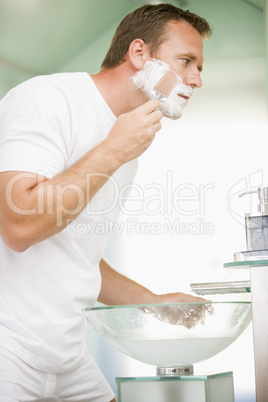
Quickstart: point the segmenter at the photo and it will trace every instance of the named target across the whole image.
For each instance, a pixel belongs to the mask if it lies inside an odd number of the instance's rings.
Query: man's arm
[[[127,114],[119,116],[106,139],[89,152],[69,169],[50,180],[40,175],[23,172],[5,172],[0,174],[0,234],[9,247],[18,252],[23,251],[32,245],[58,233],[66,227],[70,221],[78,216],[96,193],[119,167],[142,154],[149,146],[153,140],[156,132],[160,130],[162,114],[158,108],[159,101],[149,101],[140,107]]]
[[[189,302],[204,302],[204,298],[197,297],[179,292],[160,295],[154,294],[150,290],[120,274],[110,267],[106,261],[102,259],[100,263],[100,270],[102,278],[102,284],[98,299],[98,301],[107,305],[118,305],[141,304],[164,303]]]

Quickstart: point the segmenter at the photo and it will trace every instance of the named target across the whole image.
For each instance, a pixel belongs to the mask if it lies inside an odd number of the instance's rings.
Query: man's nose
[[[202,85],[202,81],[200,71],[193,73],[188,76],[186,84],[191,87],[192,87],[192,89],[196,88],[200,88]]]

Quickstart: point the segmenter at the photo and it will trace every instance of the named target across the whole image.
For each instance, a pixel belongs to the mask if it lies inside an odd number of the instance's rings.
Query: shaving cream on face
[[[178,78],[177,83],[167,97],[164,96],[159,98],[159,94],[154,90],[154,88],[168,70],[171,70],[168,64],[159,60],[152,59],[152,60],[146,62],[141,70],[138,71],[133,77],[133,81],[136,87],[141,89],[146,94],[149,99],[159,99],[160,105],[160,110],[162,111],[163,115],[172,119],[177,119],[181,117],[183,113],[183,110],[187,104],[187,100],[183,97],[178,95],[186,96],[189,99],[192,94],[192,88],[184,84],[183,83],[181,78],[176,74]]]

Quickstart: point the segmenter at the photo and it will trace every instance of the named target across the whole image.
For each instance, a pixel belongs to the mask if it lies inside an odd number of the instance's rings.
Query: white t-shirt
[[[99,293],[101,282],[99,263],[109,238],[111,228],[119,213],[118,195],[123,188],[128,188],[133,181],[137,168],[137,159],[122,166],[98,192],[77,219],[59,233],[44,241],[32,246],[24,252],[18,254],[7,247],[0,237],[0,345],[14,353],[28,364],[38,369],[52,373],[69,371],[78,366],[84,352],[84,338],[85,322],[80,308],[94,305]],[[34,172],[50,178],[70,167],[89,150],[106,137],[116,119],[87,73],[61,73],[47,76],[36,77],[11,90],[0,103],[0,171],[15,171]],[[38,205],[39,213],[42,213],[42,199]]]

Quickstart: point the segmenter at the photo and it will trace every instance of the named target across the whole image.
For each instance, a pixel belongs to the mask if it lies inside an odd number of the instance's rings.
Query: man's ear
[[[140,70],[143,66],[148,59],[149,61],[150,55],[149,49],[148,47],[142,39],[134,39],[136,40],[132,41],[129,47],[128,54],[129,60],[131,63],[135,68],[135,69]]]

